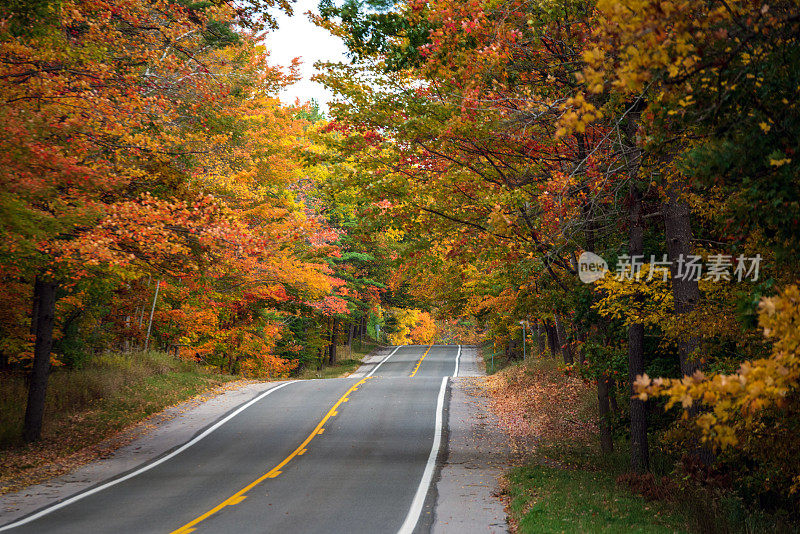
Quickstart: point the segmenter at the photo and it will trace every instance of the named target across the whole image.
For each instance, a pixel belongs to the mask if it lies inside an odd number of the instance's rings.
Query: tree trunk
[[[151,311],[148,324],[144,349],[146,353],[149,349],[149,341],[151,333],[153,319],[158,297],[160,285],[160,280],[156,283],[155,291]]]
[[[601,451],[605,454],[613,452],[613,443],[611,429],[609,394],[609,380],[605,377],[599,377],[597,383],[597,389],[599,416],[599,426]]]
[[[647,416],[645,403],[634,396],[633,383],[639,375],[643,374],[645,366],[644,347],[644,327],[642,323],[635,323],[630,326],[628,332],[628,359],[630,403],[631,445],[631,469],[637,472],[646,472],[649,468],[649,451],[647,437]],[[643,226],[641,214],[642,205],[641,196],[635,185],[631,185],[630,192],[630,234],[629,253],[631,257],[643,255]],[[636,299],[641,301],[642,295],[637,295]]]
[[[520,341],[512,337],[508,342],[507,346],[506,355],[506,361],[510,361],[520,359]]]
[[[555,327],[548,323],[545,323],[545,327],[547,334],[548,346],[551,356],[555,356],[558,354],[557,345],[557,333]]]
[[[361,319],[360,336],[360,343],[362,348],[363,348],[364,340],[364,335],[366,331],[366,312],[365,312]]]
[[[565,329],[558,315],[555,315],[555,325],[558,338],[558,342],[562,355],[565,364],[571,365],[574,361],[570,346],[567,339]]]
[[[672,184],[667,191],[667,200],[662,207],[665,224],[665,234],[672,278],[672,286],[675,305],[675,311],[677,315],[689,313],[694,310],[700,299],[698,280],[678,278],[678,263],[680,258],[687,259],[692,252],[691,242],[692,234],[689,205],[681,198],[682,188],[679,184]],[[691,375],[701,366],[701,362],[693,358],[693,353],[699,345],[699,340],[697,336],[683,336],[678,341],[680,368],[683,375]]]
[[[544,357],[546,336],[544,325],[542,319],[537,322],[537,337],[538,357]]]
[[[619,414],[619,408],[615,391],[616,387],[616,381],[612,378],[608,378],[609,402],[611,411],[615,414]]]
[[[333,365],[336,362],[337,358],[336,350],[337,334],[339,323],[339,319],[335,316],[333,317],[332,326],[330,339],[329,352],[329,356],[328,361],[329,365]]]
[[[28,397],[23,432],[23,437],[26,442],[32,442],[40,439],[44,412],[53,335],[57,282],[44,281],[36,277],[34,294],[37,302],[34,306],[36,313],[32,319],[35,323],[35,329],[36,333],[33,366],[30,375]]]
[[[351,322],[348,326],[348,337],[347,341],[348,353],[348,358],[352,358],[352,342],[354,337],[355,329],[355,324]]]
[[[39,283],[37,278],[34,283],[34,288],[32,300],[32,308],[30,328],[30,335],[35,338],[37,332],[37,328],[39,309],[40,302],[39,295]]]

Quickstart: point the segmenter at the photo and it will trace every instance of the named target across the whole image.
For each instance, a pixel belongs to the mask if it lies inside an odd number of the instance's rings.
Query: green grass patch
[[[365,356],[381,346],[377,342],[367,341],[362,344],[358,341],[354,341],[352,347],[342,346],[337,346],[337,354],[339,358],[335,364],[331,365],[308,366],[299,370],[296,375],[299,379],[322,379],[343,377],[357,370]]]
[[[658,501],[648,501],[617,485],[613,476],[602,471],[593,471],[532,463],[526,466],[514,469],[507,476],[508,485],[506,491],[510,499],[509,512],[522,533],[598,532],[617,533],[630,532],[657,533],[686,532],[686,518],[677,511],[669,509],[666,504]]]
[[[520,533],[581,532],[644,532],[648,533],[689,532],[693,523],[676,485],[660,479],[661,474],[640,476],[628,474],[629,458],[626,444],[621,441],[615,443],[615,452],[601,455],[596,434],[597,402],[594,386],[574,376],[564,376],[559,358],[535,358],[525,362],[509,366],[489,380],[496,410],[503,415],[502,422],[512,430],[525,430],[524,422],[531,423],[527,431],[535,446],[526,464],[507,472],[504,492],[508,498],[509,517]],[[660,466],[669,464],[669,458],[661,459],[653,449],[653,462]]]
[[[346,359],[338,361],[333,365],[324,365],[321,369],[311,368],[305,368],[298,374],[298,378],[303,379],[315,379],[320,378],[322,379],[342,377],[355,371],[361,364],[361,358],[357,359]]]
[[[486,375],[492,375],[512,365],[519,364],[519,361],[509,361],[501,354],[496,354],[494,351],[494,346],[492,342],[487,341],[479,346],[479,354],[483,361]]]

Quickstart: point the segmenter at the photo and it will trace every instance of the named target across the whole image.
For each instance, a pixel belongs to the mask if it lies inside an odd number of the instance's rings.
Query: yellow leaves
[[[761,122],[760,124],[759,122],[759,126],[764,133],[768,133],[770,131],[771,127],[770,125],[765,122]]]
[[[769,161],[770,166],[779,167],[791,163],[792,159],[790,158],[782,158],[778,159],[770,158]]]
[[[564,113],[559,122],[559,126],[556,132],[556,137],[562,137],[571,132],[584,133],[588,125],[594,121],[600,119],[603,115],[602,111],[593,104],[586,101],[584,95],[579,94],[575,96],[568,98],[562,106]]]
[[[405,235],[405,231],[392,227],[388,227],[384,233],[388,241],[394,243],[400,243]]]
[[[487,226],[496,233],[501,234],[506,232],[512,221],[510,217],[504,212],[504,207],[496,203],[487,219]]]
[[[391,308],[390,312],[396,321],[396,326],[397,330],[388,336],[389,342],[395,345],[403,345],[411,343],[422,344],[430,343],[433,339],[436,333],[436,326],[430,313],[415,309]]]
[[[738,434],[749,430],[758,423],[758,416],[764,409],[772,407],[781,409],[788,394],[800,387],[800,332],[797,326],[800,322],[800,290],[795,284],[786,288],[777,297],[763,298],[759,306],[759,321],[766,335],[774,340],[771,357],[744,362],[736,373],[730,375],[718,374],[707,377],[700,373],[678,380],[673,379],[651,380],[645,374],[634,383],[634,392],[642,399],[657,396],[666,396],[668,408],[680,402],[685,409],[699,402],[711,411],[696,417],[695,422],[703,440],[719,448],[735,446],[739,443]]]
[[[584,61],[589,65],[601,64],[605,57],[605,52],[597,47],[594,47],[583,52],[582,57]]]
[[[664,326],[674,317],[673,311],[674,301],[670,286],[663,280],[663,276],[670,273],[659,273],[658,267],[651,268],[650,263],[642,265],[641,271],[642,275],[640,279],[622,279],[617,275],[608,275],[593,284],[593,289],[601,296],[594,307],[602,316],[624,320],[625,324],[640,323]]]
[[[646,373],[637,377],[633,383],[634,391],[638,391],[637,397],[641,400],[644,401],[648,400],[648,396],[647,389],[652,383],[650,378]]]

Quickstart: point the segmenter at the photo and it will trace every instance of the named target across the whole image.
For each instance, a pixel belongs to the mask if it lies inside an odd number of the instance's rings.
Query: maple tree
[[[327,4],[316,22],[345,39],[354,62],[328,66],[321,78],[340,98],[333,104],[328,149],[352,167],[339,181],[357,187],[381,209],[365,215],[401,232],[404,253],[397,268],[411,291],[444,313],[477,318],[498,352],[519,358],[520,320],[534,324],[539,349],[561,354],[566,373],[576,372],[597,383],[601,444],[608,451],[619,423],[630,424],[631,468],[647,471],[651,435],[672,435],[668,418],[648,418],[649,396],[633,391],[638,376],[661,374],[672,378],[651,391],[675,400],[683,376],[726,376],[747,361],[763,361],[770,351],[756,329],[755,312],[761,298],[796,282],[797,190],[796,154],[797,12],[796,3],[616,1],[586,2],[409,2]],[[612,266],[640,256],[643,277],[583,284],[576,282],[578,254],[587,251],[602,255]],[[730,274],[722,278],[682,276],[681,262],[692,255],[707,263],[728,257]],[[775,463],[742,447],[735,470],[754,461],[761,477],[793,464],[781,453]],[[708,464],[728,462],[709,453],[703,433],[689,435],[681,451]],[[730,433],[723,424],[709,424],[715,401],[693,404],[686,415],[710,432]],[[783,433],[794,429],[791,410],[769,411]],[[743,282],[747,258],[759,257],[761,274]],[[698,394],[709,389],[705,380],[686,378]],[[793,485],[780,482],[783,497]],[[623,416],[614,407],[619,398]]]
[[[284,376],[298,365],[296,345],[278,345],[292,317],[306,316],[320,326],[326,314],[348,312],[337,295],[342,285],[329,268],[328,258],[339,253],[334,230],[303,201],[297,187],[303,176],[304,119],[276,99],[277,90],[296,79],[293,65],[287,72],[269,66],[257,32],[270,18],[258,23],[251,15],[271,3],[186,5],[170,2],[68,2],[56,7],[23,4],[3,10],[0,93],[3,99],[2,205],[4,240],[0,252],[5,287],[4,298],[13,309],[32,309],[23,299],[33,299],[32,329],[25,326],[26,314],[16,313],[2,332],[5,366],[33,366],[25,439],[39,438],[47,375],[51,364],[77,365],[99,326],[108,333],[92,343],[100,350],[115,346],[147,346],[151,341],[162,347],[174,347],[181,355],[253,377]],[[43,16],[30,29],[22,22],[32,16],[28,8],[43,9]]]
[[[345,41],[353,62],[325,65],[319,77],[337,96],[327,119],[314,103],[283,106],[274,95],[297,77],[295,64],[284,70],[271,67],[258,33],[272,24],[266,7],[292,8],[288,2],[186,4],[159,0],[128,2],[18,2],[0,9],[0,207],[1,353],[3,366],[33,369],[27,439],[36,439],[49,365],[79,366],[85,351],[156,344],[214,367],[255,377],[276,377],[337,359],[336,347],[366,332],[397,344],[453,338],[463,325],[477,325],[505,360],[520,359],[524,345],[559,358],[563,373],[591,382],[596,390],[600,446],[606,453],[626,434],[633,471],[649,470],[649,443],[673,441],[683,458],[761,482],[745,498],[768,500],[777,508],[796,506],[797,459],[779,445],[797,440],[796,327],[800,117],[795,96],[800,80],[799,20],[797,2],[615,0],[471,1],[323,2],[315,21]],[[602,256],[616,273],[588,285],[578,281],[578,258],[584,251]],[[696,278],[682,276],[689,255],[720,269]],[[623,270],[639,257],[642,276]],[[761,271],[746,270],[747,258],[758,257]]]

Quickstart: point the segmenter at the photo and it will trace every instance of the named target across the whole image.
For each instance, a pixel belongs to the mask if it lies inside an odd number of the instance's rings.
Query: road
[[[0,531],[19,533],[157,533],[161,534],[210,533],[395,533],[428,532],[432,522],[430,487],[440,453],[443,415],[448,378],[456,373],[461,348],[456,346],[401,346],[351,378],[286,382],[276,386],[241,406],[174,451],[127,474],[3,527]]]

